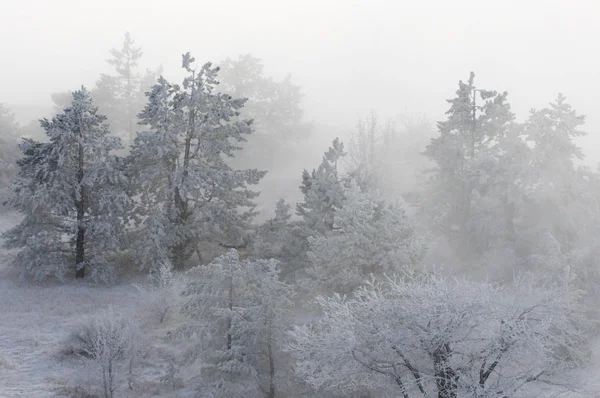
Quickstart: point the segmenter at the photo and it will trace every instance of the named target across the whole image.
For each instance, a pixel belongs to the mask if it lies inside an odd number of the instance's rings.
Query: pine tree
[[[207,63],[197,70],[192,69],[193,57],[188,53],[183,56],[183,67],[188,73],[181,86],[171,84],[162,77],[148,94],[148,103],[140,115],[140,124],[148,126],[150,130],[139,133],[131,150],[129,162],[136,194],[140,196],[139,216],[142,223],[142,241],[139,250],[139,258],[142,264],[151,265],[170,260],[177,269],[183,269],[185,262],[197,249],[197,243],[204,241],[218,243],[226,246],[240,244],[250,227],[249,223],[254,215],[252,201],[258,194],[248,189],[248,185],[257,184],[266,173],[255,169],[243,170],[234,170],[226,162],[226,158],[231,157],[240,149],[240,145],[252,131],[249,120],[244,120],[239,117],[246,100],[215,92],[218,69]]]
[[[339,172],[339,162],[346,154],[343,143],[337,137],[327,152],[324,154],[322,162],[318,169],[314,170],[310,173],[305,169],[302,174],[302,184],[300,187],[304,197],[304,201],[297,204],[296,209],[297,215],[302,216],[308,228],[316,232],[321,234],[334,229],[334,207],[341,207],[343,196],[343,182]]]
[[[303,112],[301,105],[303,95],[299,86],[293,84],[290,76],[285,77],[282,81],[277,81],[270,77],[265,76],[264,67],[260,59],[247,54],[234,59],[228,58],[221,63],[221,91],[236,98],[248,98],[249,102],[241,112],[243,117],[253,119],[255,132],[244,145],[245,150],[237,158],[232,160],[234,167],[259,167],[284,173],[294,166],[288,155],[290,151],[297,151],[300,143],[306,140],[311,130],[311,126],[303,120]]]
[[[137,72],[139,61],[143,54],[142,49],[136,46],[128,31],[120,49],[110,49],[111,57],[107,62],[115,68],[116,75],[110,75],[102,74],[93,91],[94,97],[108,117],[111,124],[117,131],[125,133],[127,143],[133,143],[137,115],[143,108],[145,101],[145,93],[156,81],[159,71],[146,70],[145,76]]]
[[[189,360],[201,359],[208,364],[204,374],[211,378],[221,396],[236,397],[266,396],[274,398],[281,374],[285,368],[278,361],[282,344],[290,324],[291,288],[279,281],[277,260],[241,260],[236,250],[232,249],[208,265],[195,267],[187,275],[189,282],[184,292],[188,300],[182,311],[193,320],[199,321],[179,330],[178,335],[191,337],[192,330],[195,335]]]
[[[526,208],[524,212],[526,218],[525,223],[534,227],[529,229],[528,233],[538,237],[546,233],[551,233],[565,251],[569,251],[577,236],[578,231],[571,221],[572,217],[569,213],[569,207],[577,198],[578,193],[576,191],[578,175],[574,162],[583,159],[583,151],[573,142],[576,138],[587,135],[578,129],[585,123],[585,116],[579,115],[567,102],[563,95],[559,94],[556,100],[547,108],[532,111],[528,120],[525,125],[525,131],[526,139],[533,144],[529,168],[532,172],[528,174],[526,182]]]
[[[125,178],[122,171],[122,161],[110,153],[121,148],[119,138],[110,135],[104,116],[99,113],[88,91],[83,88],[73,93],[72,105],[50,120],[44,118],[41,122],[50,142],[38,142],[26,138],[20,146],[24,156],[18,163],[20,170],[14,186],[15,193],[12,204],[26,216],[18,226],[6,233],[6,245],[11,248],[23,248],[14,261],[24,275],[33,276],[37,281],[52,275],[63,278],[70,264],[75,264],[77,278],[83,278],[89,267],[93,274],[106,280],[114,278],[114,263],[110,255],[120,250],[123,233],[124,217],[130,206],[130,199],[124,192]]]
[[[110,50],[111,58],[106,62],[114,67],[114,74],[101,74],[92,91],[92,95],[101,112],[106,115],[107,120],[115,134],[122,138],[127,147],[133,143],[137,122],[136,117],[143,108],[146,101],[145,93],[154,85],[161,72],[161,68],[154,70],[146,69],[144,73],[139,72],[139,62],[143,55],[142,49],[136,45],[130,34],[126,33],[121,49],[114,48]],[[68,91],[54,93],[51,95],[57,113],[70,104],[72,93]]]
[[[411,270],[423,259],[426,252],[425,241],[419,236],[408,218],[402,200],[387,205],[382,201],[377,191],[362,191],[355,181],[351,181],[344,189],[344,198],[342,208],[334,208],[334,222],[337,229],[325,236],[308,237],[310,248],[308,255],[311,265],[308,274],[321,292],[351,293],[371,275],[381,277],[385,274],[396,273]]]
[[[431,181],[432,185],[429,207],[434,225],[447,236],[451,237],[457,235],[462,244],[469,243],[469,225],[472,220],[473,196],[481,180],[481,172],[498,158],[499,150],[498,143],[502,141],[513,126],[514,116],[507,101],[507,93],[477,89],[474,83],[474,73],[471,74],[467,83],[460,81],[456,96],[448,101],[451,105],[447,113],[448,119],[437,123],[440,136],[432,139],[424,154],[436,164]],[[477,92],[484,102],[480,105],[476,104]],[[483,190],[476,193],[481,196]]]
[[[11,113],[9,109],[0,104],[0,195],[1,195],[8,191],[10,185],[17,172],[17,166],[16,162],[18,158],[16,148],[17,150],[17,134],[19,127],[15,120],[14,114]],[[0,205],[2,202],[2,197],[0,197]]]
[[[299,272],[306,267],[308,261],[306,255],[308,248],[308,237],[311,231],[300,221],[291,221],[291,206],[281,199],[276,203],[275,217],[268,220],[258,228],[255,239],[253,243],[254,255],[258,258],[272,258],[280,261],[281,267],[281,276],[283,280],[295,281]]]

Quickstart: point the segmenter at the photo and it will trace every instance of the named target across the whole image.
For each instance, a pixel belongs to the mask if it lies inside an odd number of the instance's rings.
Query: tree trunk
[[[81,210],[82,205],[81,207],[78,203],[78,208],[77,217],[78,223],[76,245],[76,278],[84,278],[85,274],[85,250],[84,245],[85,233],[85,229],[83,225],[82,216],[79,215],[83,213]]]
[[[106,367],[107,366],[103,365],[103,378],[104,396],[105,398],[109,398],[109,391],[107,373]]]
[[[227,331],[227,350],[230,351],[232,347],[232,321],[233,299],[234,295],[233,288],[233,271],[230,264],[229,288],[228,297],[228,306],[230,313],[228,320]]]
[[[272,349],[272,326],[273,325],[269,324],[267,350],[268,348],[269,370],[269,392],[266,398],[275,398],[275,371],[273,354]]]
[[[84,278],[85,274],[85,227],[84,223],[85,209],[85,190],[83,185],[84,173],[84,158],[83,135],[83,126],[81,125],[82,121],[80,120],[79,138],[77,179],[79,191],[76,195],[77,221],[76,255],[75,261],[76,263],[76,278]]]
[[[438,394],[438,398],[457,398],[457,383],[458,377],[455,371],[451,367],[449,362],[452,354],[449,343],[445,343],[435,351],[433,356],[434,364],[434,373]]]
[[[192,109],[190,112],[188,124],[188,129],[184,144],[183,170],[182,177],[182,184],[185,183],[186,178],[188,175],[188,169],[191,158],[191,141],[195,134],[195,110],[192,103],[191,105]],[[191,243],[189,239],[185,239],[174,247],[172,252],[174,269],[179,270],[183,270],[185,265],[185,261],[193,254],[193,250],[189,250],[190,243]],[[188,199],[181,196],[179,188],[175,188],[175,207],[178,213],[176,223],[183,226],[187,221],[189,217]],[[194,98],[194,87],[192,87],[191,100],[192,102]]]
[[[506,229],[507,237],[509,241],[514,241],[516,238],[516,232],[514,224],[514,220],[516,211],[514,203],[509,203],[507,198],[504,196],[503,201],[505,212],[505,225]]]
[[[133,114],[132,97],[133,93],[131,73],[132,73],[131,68],[131,64],[132,60],[128,59],[127,64],[127,85],[126,89],[127,103],[128,135],[129,140],[129,144],[132,145],[134,138],[133,125],[133,121],[134,115]]]

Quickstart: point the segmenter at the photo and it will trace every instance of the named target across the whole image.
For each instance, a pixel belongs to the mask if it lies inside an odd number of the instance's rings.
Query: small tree
[[[347,395],[360,392],[382,395],[393,394],[405,397],[434,396],[441,398],[474,397],[513,397],[530,383],[540,383],[562,377],[565,370],[578,365],[585,359],[583,324],[587,322],[578,301],[578,292],[524,278],[516,280],[514,284],[502,287],[460,279],[447,279],[436,273],[417,277],[392,279],[382,284],[372,284],[357,291],[354,298],[347,300],[338,295],[317,298],[324,311],[323,319],[309,326],[298,326],[293,333],[295,340],[290,348],[297,360],[297,371],[313,387]]]
[[[168,313],[173,311],[179,307],[181,292],[183,290],[184,282],[181,274],[175,273],[172,266],[167,263],[163,263],[156,269],[150,271],[149,282],[145,285],[136,285],[142,294],[141,299],[143,310],[147,311],[151,317],[156,319],[159,323],[163,323]]]
[[[309,247],[308,257],[312,266],[308,271],[311,281],[319,287],[322,292],[330,292],[349,293],[358,287],[371,274],[381,276],[386,273],[412,269],[423,259],[426,251],[425,241],[417,234],[406,213],[403,203],[399,201],[387,205],[381,200],[377,191],[363,192],[353,180],[343,191],[344,198],[341,208],[335,208],[333,221],[337,229],[325,236],[308,237]]]
[[[340,207],[343,198],[342,189],[342,181],[339,170],[339,162],[346,154],[343,143],[337,137],[327,152],[324,154],[322,162],[318,169],[314,170],[310,173],[305,169],[302,174],[302,182],[300,189],[304,196],[304,201],[297,204],[296,209],[297,215],[302,216],[307,226],[312,230],[318,233],[324,233],[333,229],[334,223],[333,219],[334,207]]]
[[[285,280],[295,280],[299,271],[305,268],[308,262],[306,254],[308,247],[308,237],[311,231],[300,221],[290,221],[291,217],[290,211],[291,206],[281,199],[276,203],[275,217],[268,220],[258,228],[253,244],[254,254],[256,258],[272,258],[278,260],[281,265],[281,277]]]
[[[180,330],[188,336],[194,336],[197,342],[191,358],[195,359],[199,357],[208,363],[207,373],[213,382],[222,381],[218,387],[225,396],[263,396],[274,397],[281,371],[285,368],[276,363],[290,317],[289,313],[291,290],[288,286],[278,280],[277,262],[273,260],[240,261],[237,251],[231,249],[224,255],[216,259],[209,266],[200,266],[190,270],[187,276],[190,281],[183,294],[190,298],[183,308],[183,312],[199,322]]]
[[[139,214],[142,225],[142,241],[139,248],[139,258],[142,264],[154,264],[166,261],[171,262],[179,271],[197,249],[198,242],[208,241],[226,245],[240,244],[250,226],[249,222],[255,214],[253,200],[258,194],[248,189],[248,185],[257,184],[266,173],[258,170],[234,170],[226,164],[226,157],[232,157],[240,147],[235,145],[244,141],[246,136],[252,132],[250,120],[240,120],[240,111],[247,100],[214,93],[219,69],[208,63],[197,70],[191,68],[195,59],[188,53],[183,56],[183,67],[189,75],[184,79],[182,86],[170,84],[162,77],[148,95],[148,103],[140,115],[141,124],[149,126],[149,130],[139,133],[131,150],[129,161],[134,190],[140,198]]]
[[[139,333],[133,323],[116,315],[110,307],[92,319],[91,324],[85,326],[71,337],[72,342],[77,353],[96,364],[102,371],[102,389],[104,398],[114,398],[118,383],[119,369],[123,360],[129,359],[132,361],[140,345],[135,342],[139,339]]]
[[[20,146],[24,156],[18,163],[20,170],[14,186],[14,197],[11,203],[25,215],[24,221],[5,234],[7,247],[24,249],[16,256],[15,262],[22,270],[24,275],[30,275],[39,281],[52,274],[62,279],[73,256],[76,267],[76,278],[83,278],[88,265],[97,276],[110,279],[114,277],[114,262],[110,260],[110,254],[120,251],[125,214],[130,207],[130,199],[124,192],[125,180],[122,170],[122,160],[110,153],[121,148],[119,139],[110,135],[104,116],[99,113],[86,88],[74,92],[72,105],[51,120],[44,119],[41,123],[50,141],[45,144],[26,138]]]

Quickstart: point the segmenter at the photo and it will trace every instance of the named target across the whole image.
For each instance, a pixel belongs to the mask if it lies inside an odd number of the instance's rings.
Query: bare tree
[[[581,364],[585,357],[585,336],[581,331],[585,318],[577,301],[579,293],[528,278],[520,279],[510,286],[500,287],[489,284],[444,278],[439,274],[391,280],[382,284],[373,284],[360,290],[350,300],[339,296],[318,298],[324,312],[323,319],[313,325],[297,327],[293,333],[296,342],[289,347],[297,359],[297,370],[304,379],[315,388],[349,395],[357,393],[396,394],[406,397],[514,397],[529,384],[547,381],[563,376],[568,368]]]

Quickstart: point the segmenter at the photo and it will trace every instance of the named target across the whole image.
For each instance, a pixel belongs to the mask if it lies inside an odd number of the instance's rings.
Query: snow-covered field
[[[62,344],[69,332],[81,321],[82,315],[90,315],[111,305],[120,312],[129,310],[125,306],[134,303],[133,297],[138,292],[132,285],[120,285],[109,287],[99,287],[85,283],[49,284],[42,285],[20,282],[14,269],[7,266],[11,254],[0,248],[0,397],[5,398],[19,397],[28,398],[61,396],[77,371],[74,362],[61,357],[60,353]],[[18,216],[12,214],[0,216],[0,234],[18,222]]]

